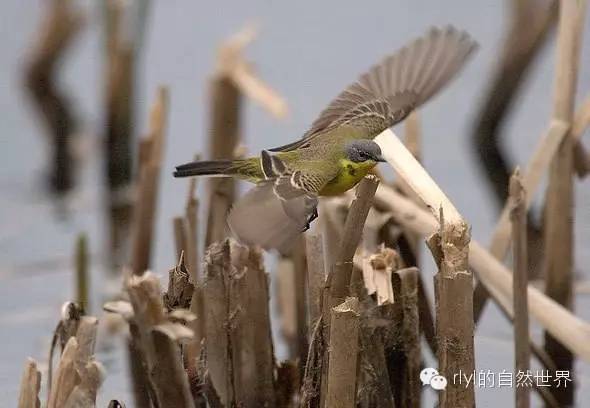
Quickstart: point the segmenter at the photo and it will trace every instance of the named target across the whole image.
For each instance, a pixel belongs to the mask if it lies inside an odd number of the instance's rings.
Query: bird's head
[[[345,150],[346,155],[349,160],[356,163],[360,163],[368,161],[380,162],[384,162],[385,160],[382,156],[381,150],[378,144],[371,140],[356,140],[351,142],[346,145]]]

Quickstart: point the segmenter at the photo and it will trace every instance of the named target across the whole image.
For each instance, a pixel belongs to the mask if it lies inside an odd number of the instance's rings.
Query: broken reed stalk
[[[419,270],[415,267],[396,270],[393,276],[393,285],[396,302],[399,302],[402,310],[402,318],[400,343],[403,348],[404,357],[402,366],[396,368],[400,374],[401,379],[396,382],[401,386],[393,389],[396,395],[395,399],[397,408],[411,408],[420,406],[422,384],[420,382],[421,361],[420,340],[420,332],[418,300]]]
[[[79,326],[83,313],[82,309],[75,302],[66,302],[62,305],[61,312],[61,317],[54,331],[49,351],[48,364],[48,369],[47,394],[51,394],[51,388],[53,381],[53,357],[55,353],[55,348],[59,345],[60,353],[62,353],[69,338],[75,336]]]
[[[89,265],[89,257],[87,239],[86,234],[80,234],[77,239],[76,243],[75,254],[76,286],[76,294],[75,298],[78,305],[81,307],[82,311],[88,311],[89,307],[89,275],[88,271]]]
[[[514,327],[515,361],[515,372],[529,373],[530,365],[529,326],[527,297],[528,275],[527,240],[527,223],[526,195],[518,168],[510,179],[509,199],[511,206],[512,235],[514,239],[513,246],[513,270],[514,274],[513,285]],[[517,387],[515,391],[515,408],[528,408],[530,404],[530,391],[528,387]]]
[[[291,356],[297,358],[302,365],[307,359],[308,343],[307,338],[308,334],[306,300],[306,279],[307,275],[306,266],[306,256],[304,242],[304,237],[302,234],[296,241],[289,255],[280,257],[277,266],[277,281],[279,297],[278,299],[280,315],[281,331],[291,351]],[[301,374],[303,374],[303,366],[301,365]]]
[[[230,264],[229,241],[225,240],[220,243],[214,243],[206,250],[204,258],[204,279],[203,296],[206,331],[205,336],[206,340],[207,370],[212,384],[223,406],[230,406],[235,403],[235,394],[232,373],[230,336],[228,332],[230,322],[229,295],[230,291],[229,276]]]
[[[321,297],[322,289],[325,284],[325,269],[323,247],[323,238],[321,234],[309,233],[305,235],[306,245],[307,273],[307,293],[309,338],[311,339],[312,331],[321,315]]]
[[[150,115],[150,127],[148,137],[151,141],[151,148],[149,154],[144,163],[140,163],[140,172],[138,188],[138,194],[135,204],[133,227],[133,233],[131,266],[133,274],[142,275],[149,267],[151,255],[153,230],[154,229],[156,208],[159,186],[159,178],[163,155],[166,121],[168,113],[168,92],[166,87],[159,87],[157,94],[156,101],[152,108]]]
[[[330,240],[340,239],[337,254],[332,264],[326,264],[329,272],[322,293],[322,337],[325,349],[330,348],[330,332],[331,310],[346,300],[350,293],[350,286],[353,268],[353,258],[361,239],[364,224],[373,202],[373,196],[379,183],[377,177],[373,175],[368,175],[356,187],[355,197],[351,205],[341,234],[331,227],[327,230]],[[327,389],[328,383],[329,363],[328,354],[324,353],[321,368],[321,377],[320,406],[325,406],[328,393]],[[325,212],[324,225],[331,225],[331,218],[336,215]]]
[[[210,83],[211,89],[211,111],[210,140],[210,150],[209,157],[213,159],[232,159],[239,140],[241,98],[239,89],[234,84],[228,76],[217,71]],[[235,198],[236,182],[231,178],[211,178],[208,182],[209,193],[208,200],[208,215],[206,231],[205,245],[208,246],[215,242],[221,241],[225,235],[226,227],[226,216]]]
[[[335,203],[336,199],[332,198],[328,199],[320,200],[318,212],[319,216],[318,220],[319,230],[323,238],[323,245],[324,263],[326,267],[326,278],[332,266],[336,263],[343,230],[343,226],[346,218],[346,213],[341,215],[340,206]]]
[[[187,240],[185,249],[187,256],[187,264],[193,280],[196,284],[199,280],[199,272],[198,268],[199,264],[198,249],[198,219],[199,201],[196,195],[198,177],[194,177],[189,180],[189,187],[187,195],[187,200],[185,208],[185,217],[187,221]],[[195,155],[195,160],[198,160],[198,155]]]
[[[234,81],[232,77],[236,65],[243,64],[242,50],[253,38],[254,34],[251,30],[245,29],[223,43],[219,49],[217,59],[217,67],[210,82],[210,122],[209,157],[213,159],[232,159],[239,142],[240,132],[240,112],[243,100],[240,93],[240,89]],[[221,241],[226,236],[226,216],[235,198],[236,181],[231,178],[213,178],[208,181],[208,216],[206,229],[205,246],[207,247],[213,243]]]
[[[590,344],[586,341],[590,334],[590,324],[577,317],[534,287],[528,286],[528,304],[530,313],[540,324],[545,329],[582,359],[590,362]],[[513,317],[512,297],[512,273],[475,240],[471,240],[469,247],[469,265],[485,285],[495,301],[502,304],[509,314]],[[402,195],[387,187],[380,185],[375,195],[375,202],[378,208],[391,212],[392,217],[399,223],[423,236],[427,236],[439,228],[436,218]]]
[[[195,407],[194,402],[189,385],[187,376],[182,363],[181,350],[178,344],[179,337],[175,330],[170,330],[171,324],[163,324],[154,327],[151,331],[151,338],[154,348],[154,364],[150,372],[150,376],[155,386],[156,395],[159,403],[157,406],[164,408],[167,407],[172,408],[177,407],[188,408]]]
[[[351,408],[356,407],[356,391],[359,335],[360,317],[360,306],[357,298],[349,297],[336,307],[331,308],[330,341],[327,386],[326,407],[332,407]]]
[[[440,226],[437,232],[430,236],[428,240],[428,245],[438,266],[438,273],[434,276],[436,309],[437,354],[439,366],[438,371],[444,376],[449,379],[458,373],[471,373],[475,368],[473,335],[474,331],[472,294],[473,278],[468,266],[468,256],[470,237],[470,230],[467,224],[461,220],[447,222],[444,217],[444,212],[441,207],[439,219]],[[475,394],[473,384],[466,386],[449,381],[447,387],[439,393],[439,406],[444,407],[475,407]]]
[[[551,164],[545,201],[545,251],[546,281],[545,291],[548,296],[569,309],[573,309],[573,275],[574,249],[573,226],[574,181],[573,174],[573,154],[574,140],[568,131]],[[560,1],[557,49],[557,63],[555,76],[554,117],[567,123],[572,123],[573,119],[579,60],[587,1],[583,0]],[[574,367],[574,355],[551,334],[545,333],[545,348],[560,370],[572,371]],[[567,387],[552,387],[552,393],[562,405],[570,405],[574,403],[575,382],[571,382]]]
[[[68,341],[61,356],[52,385],[47,404],[47,408],[56,408],[64,406],[66,399],[73,390],[78,379],[76,378],[77,374],[74,369],[75,359],[78,349],[78,343],[75,337],[71,337]]]
[[[186,218],[183,216],[177,216],[172,219],[175,247],[176,255],[176,259],[180,259],[185,250],[188,246],[187,228],[186,230],[185,225]]]
[[[249,406],[276,406],[276,399],[274,385],[274,351],[271,334],[269,304],[269,287],[268,276],[264,269],[263,257],[261,251],[241,245],[230,239],[230,255],[232,267],[236,274],[231,273],[229,302],[230,312],[228,318],[232,351],[232,372],[234,376],[235,395],[238,405]]]
[[[41,373],[37,367],[36,361],[31,358],[28,358],[23,373],[21,380],[18,404],[18,408],[39,408],[40,406],[39,393],[41,385]]]
[[[184,246],[187,256],[187,264],[193,286],[190,306],[190,310],[197,318],[191,322],[191,327],[194,333],[193,339],[188,342],[185,349],[185,364],[188,370],[196,373],[198,369],[198,363],[201,353],[201,343],[203,339],[205,331],[205,317],[203,312],[202,287],[202,277],[199,268],[198,241],[198,218],[199,200],[196,195],[197,183],[197,178],[190,178],[185,209],[185,216],[181,218],[181,226],[184,239]],[[199,155],[195,155],[195,160],[199,159]]]
[[[123,307],[117,306],[118,302],[105,305],[105,310],[117,312],[124,316],[129,322],[134,350],[132,357],[138,360],[132,366],[134,381],[136,404],[140,406],[173,407],[193,408],[194,404],[187,377],[183,367],[178,343],[188,340],[192,337],[192,331],[186,328],[184,324],[174,322],[171,315],[165,313],[159,281],[158,277],[149,272],[139,275],[131,275],[127,278],[125,286],[131,303]]]
[[[345,223],[337,259],[335,264],[331,266],[332,270],[328,276],[331,301],[331,308],[344,301],[350,292],[350,284],[353,267],[353,258],[362,236],[363,228],[366,219],[373,202],[373,197],[379,184],[378,178],[372,175],[368,175],[359,184],[356,189],[355,197],[351,203],[349,212]]]
[[[73,187],[74,183],[75,167],[72,144],[72,139],[77,120],[73,112],[67,96],[57,83],[56,78],[56,72],[60,62],[63,58],[64,54],[83,25],[84,19],[82,14],[76,10],[71,1],[65,0],[51,0],[48,4],[37,42],[34,46],[34,50],[26,67],[26,85],[38,110],[50,140],[53,156],[52,167],[49,178],[50,186],[56,193],[64,193]]]
[[[430,349],[435,356],[437,351],[436,337],[433,313],[429,295],[426,290],[423,278],[419,273],[418,278],[418,291],[419,317],[420,329],[423,334]],[[406,229],[400,237],[395,236],[391,228],[385,225],[381,238],[386,246],[390,248],[398,247],[401,260],[403,267],[408,267],[417,266],[418,263],[416,253],[419,249],[417,246],[415,251],[411,247],[411,240],[415,239],[417,244],[423,238]],[[423,204],[418,202],[419,200],[413,199],[417,204]],[[407,192],[402,192],[407,196]]]
[[[275,406],[276,397],[274,389],[274,362],[268,305],[269,298],[268,285],[268,278],[263,268],[262,255],[260,251],[239,245],[235,241],[227,239],[219,243],[213,243],[205,253],[204,309],[206,316],[206,366],[213,386],[223,406],[241,405],[248,406]]]
[[[76,333],[67,342],[64,349],[49,391],[47,408],[56,408],[60,407],[71,408],[83,406],[95,406],[98,389],[102,383],[104,376],[104,369],[100,363],[94,360],[93,356],[96,340],[98,321],[95,317],[83,316],[80,321]]]
[[[194,288],[194,287],[185,263],[184,253],[182,253],[177,265],[168,272],[168,287],[166,292],[163,297],[164,306],[170,311],[177,309],[189,309]]]

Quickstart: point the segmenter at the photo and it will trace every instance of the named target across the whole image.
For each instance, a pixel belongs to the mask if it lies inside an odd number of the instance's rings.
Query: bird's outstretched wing
[[[263,151],[261,155],[261,162],[264,173],[267,179],[253,188],[233,206],[227,220],[230,228],[234,234],[241,242],[251,245],[259,245],[266,249],[277,249],[283,253],[288,252],[296,237],[307,228],[311,219],[317,208],[317,195],[327,182],[336,175],[319,167],[312,167],[310,171],[290,169],[282,160]]]
[[[477,46],[474,40],[465,32],[450,26],[441,29],[433,28],[425,35],[415,40],[394,54],[387,57],[360,76],[357,81],[349,86],[332,101],[320,114],[301,140],[270,150],[274,151],[288,151],[307,146],[314,139],[342,125],[348,125],[357,128],[359,137],[371,138],[404,119],[411,111],[424,103],[441,89],[458,73]]]

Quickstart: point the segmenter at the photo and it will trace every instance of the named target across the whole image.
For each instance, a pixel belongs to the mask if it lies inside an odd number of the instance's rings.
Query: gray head
[[[385,160],[382,156],[381,150],[378,144],[371,140],[355,140],[349,143],[345,146],[345,150],[347,158],[353,162],[359,163],[364,162],[370,160],[377,162],[384,162]]]

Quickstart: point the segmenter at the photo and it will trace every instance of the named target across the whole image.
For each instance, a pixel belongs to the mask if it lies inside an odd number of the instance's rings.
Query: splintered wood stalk
[[[28,358],[21,378],[18,408],[39,408],[40,406],[39,394],[41,383],[41,373],[37,367],[36,361],[30,358]]]
[[[228,239],[210,246],[205,255],[205,266],[204,300],[206,317],[206,365],[212,384],[223,406],[230,406],[234,404],[248,406],[275,406],[275,398],[273,380],[274,362],[268,306],[268,279],[262,265],[262,256],[260,251],[244,247]]]
[[[126,289],[129,296],[132,312],[126,312],[130,327],[133,349],[132,357],[137,360],[132,365],[132,369],[135,391],[146,395],[135,395],[137,405],[163,407],[194,407],[194,403],[190,389],[187,376],[182,363],[179,343],[192,339],[193,332],[182,323],[177,323],[172,320],[172,315],[166,315],[158,277],[149,271],[139,276],[131,274],[126,281]]]
[[[360,317],[360,306],[357,298],[349,297],[341,304],[331,309],[330,343],[329,356],[329,365],[327,387],[326,407],[352,408],[356,406],[356,389]]]
[[[356,190],[355,197],[352,203],[345,223],[337,259],[335,264],[330,267],[334,269],[328,278],[330,281],[330,294],[333,300],[332,307],[341,303],[350,293],[349,288],[353,267],[353,258],[357,247],[361,240],[364,224],[373,201],[373,197],[380,181],[374,176],[370,175],[365,177],[359,184]]]
[[[80,379],[75,369],[75,360],[78,349],[78,343],[75,337],[71,337],[68,341],[61,357],[51,389],[47,405],[48,408],[58,408],[64,406],[66,400]]]
[[[513,263],[514,267],[513,292],[514,316],[515,372],[528,372],[530,364],[529,329],[527,297],[528,275],[527,242],[527,233],[526,224],[527,220],[526,205],[526,194],[523,187],[519,170],[517,169],[511,179],[509,191],[511,206],[512,234],[514,238],[513,247]],[[530,404],[530,391],[528,387],[517,387],[515,392],[516,408],[528,408]]]
[[[307,277],[307,288],[308,310],[309,320],[308,324],[309,330],[309,336],[311,339],[312,331],[321,315],[321,292],[325,282],[325,269],[323,247],[323,238],[321,234],[312,234],[308,233],[305,237],[306,241]]]
[[[196,195],[197,185],[198,178],[194,177],[189,180],[189,187],[187,195],[187,200],[185,210],[185,217],[187,221],[187,239],[185,251],[187,256],[187,265],[195,285],[200,280],[198,266],[199,266],[198,247],[198,219],[199,201]],[[196,156],[194,160],[198,160],[198,156]]]
[[[402,323],[400,344],[401,342],[404,354],[403,365],[399,367],[401,380],[396,383],[402,385],[393,391],[396,393],[396,407],[401,408],[411,408],[420,406],[421,389],[422,385],[420,381],[421,362],[420,341],[419,316],[418,311],[418,278],[419,272],[417,268],[412,267],[396,271],[393,275],[393,284],[397,302],[399,302],[402,310]]]
[[[232,373],[230,336],[229,331],[229,293],[230,287],[229,276],[230,264],[229,241],[225,240],[220,243],[215,243],[210,246],[205,253],[204,262],[204,288],[203,292],[204,310],[206,317],[206,339],[207,369],[212,384],[223,406],[230,406],[235,403],[235,393]]]
[[[301,362],[306,361],[308,348],[307,337],[306,284],[306,257],[304,243],[304,235],[298,237],[290,255],[281,257],[278,262],[277,267],[277,280],[279,296],[278,300],[281,320],[281,331],[286,340],[291,351],[291,356],[298,357]]]
[[[154,348],[154,364],[151,370],[150,376],[155,385],[155,389],[158,401],[160,407],[171,407],[194,408],[194,402],[188,382],[188,378],[182,364],[180,349],[177,340],[179,340],[179,329],[171,330],[171,325],[163,324],[154,327],[151,331],[151,338]]]
[[[565,137],[551,165],[545,203],[545,247],[546,283],[545,290],[548,296],[569,309],[573,309],[573,264],[574,260],[573,225],[574,182],[573,175],[573,153],[574,141],[569,132]],[[560,1],[558,33],[553,116],[558,119],[572,124],[573,118],[580,53],[587,1],[583,0]],[[560,370],[574,371],[574,358],[572,352],[547,332],[545,338],[545,348]],[[552,392],[559,402],[564,405],[574,404],[574,392],[575,386],[572,382],[566,387],[553,387]]]
[[[332,308],[344,302],[350,292],[350,285],[353,268],[353,260],[356,249],[361,239],[364,224],[373,201],[373,197],[379,183],[376,176],[368,175],[357,185],[355,196],[346,219],[334,264],[328,264],[328,274],[322,296],[322,321],[323,325],[322,334],[326,348],[330,345],[331,328],[330,330]],[[324,353],[322,368],[321,393],[321,405],[324,406],[327,393],[329,362]]]
[[[449,380],[459,373],[471,373],[475,368],[473,334],[474,327],[473,318],[473,278],[468,266],[468,257],[470,237],[469,227],[464,221],[458,220],[452,223],[445,220],[442,207],[439,218],[440,225],[439,230],[428,239],[428,245],[438,266],[438,272],[434,278],[435,286],[437,342],[438,346],[437,354],[439,365],[439,372]],[[467,386],[449,381],[447,387],[439,393],[439,402],[441,407],[472,407],[476,404],[473,383]]]
[[[262,253],[259,249],[250,248],[239,244],[233,240],[229,240],[231,261],[230,280],[229,314],[227,318],[230,324],[227,328],[230,338],[233,381],[235,389],[236,400],[240,406],[276,406],[276,399],[274,388],[274,353],[271,335],[269,307],[269,288],[268,277],[264,269]]]

